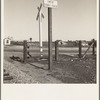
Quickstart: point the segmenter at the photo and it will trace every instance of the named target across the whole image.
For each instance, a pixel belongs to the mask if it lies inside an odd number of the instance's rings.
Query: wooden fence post
[[[95,55],[95,40],[93,39],[94,44],[93,45],[92,54]]]
[[[58,45],[58,41],[55,41],[55,60],[58,61],[59,52],[58,49],[59,48]]]
[[[27,59],[27,42],[28,41],[24,40],[23,45],[23,62],[26,63]]]
[[[79,41],[79,58],[81,58],[82,50],[82,44],[81,46],[82,42],[83,41]]]

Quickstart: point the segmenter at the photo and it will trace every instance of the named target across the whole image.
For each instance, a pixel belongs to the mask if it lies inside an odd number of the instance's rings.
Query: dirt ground
[[[39,60],[39,58],[36,54],[35,52],[34,57],[29,58],[27,62],[28,63],[23,63],[22,61],[23,53],[21,52],[16,52],[16,48],[15,51],[11,49],[8,50],[5,50],[4,54],[4,58],[5,60],[3,61],[7,61],[11,63],[17,68],[23,72],[27,74],[35,79],[35,81],[38,81],[40,83],[72,83],[70,84],[77,83],[96,83],[96,54],[95,56],[90,54],[88,55],[83,59],[78,58],[78,55],[71,56],[63,54],[60,54],[59,57],[58,61],[55,61],[54,54],[53,57],[53,61],[52,70],[48,70],[47,67],[48,69],[48,61],[46,59],[44,60]],[[22,60],[18,61],[11,59],[12,56],[17,57],[18,57]],[[46,58],[48,57],[46,56],[43,57]]]

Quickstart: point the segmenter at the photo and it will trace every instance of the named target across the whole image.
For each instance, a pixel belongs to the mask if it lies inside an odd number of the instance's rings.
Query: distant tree
[[[32,38],[30,38],[30,41],[32,41]]]

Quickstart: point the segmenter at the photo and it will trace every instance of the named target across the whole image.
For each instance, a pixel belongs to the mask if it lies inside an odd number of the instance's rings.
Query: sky
[[[52,39],[53,41],[57,40],[61,40],[65,41],[70,40],[90,40],[97,37],[97,3],[96,5],[97,0],[57,0],[58,2],[58,7],[52,9]],[[43,0],[4,0],[4,37],[13,37],[14,40],[27,40],[31,37],[33,41],[39,41],[39,21],[36,20],[37,15],[38,11],[37,7],[40,6],[40,3],[43,3]],[[44,7],[42,7],[42,12],[46,18],[42,19],[43,35],[43,41],[48,41],[48,8]]]

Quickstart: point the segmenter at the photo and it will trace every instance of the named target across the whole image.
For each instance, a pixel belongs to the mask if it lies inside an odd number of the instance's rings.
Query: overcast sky
[[[97,30],[97,18],[96,20],[97,15],[96,0],[58,0],[58,6],[56,9],[52,9],[52,39],[55,40],[59,40],[57,39],[64,40],[91,40],[92,38],[96,38]],[[27,41],[30,37],[35,41],[39,40],[39,23],[36,19],[36,18],[38,11],[37,7],[40,6],[40,3],[43,3],[43,0],[4,0],[4,37],[11,36],[16,40],[23,40],[27,39]],[[42,21],[43,25],[43,41],[48,40],[48,9],[44,7],[43,6],[42,11],[45,17]]]

